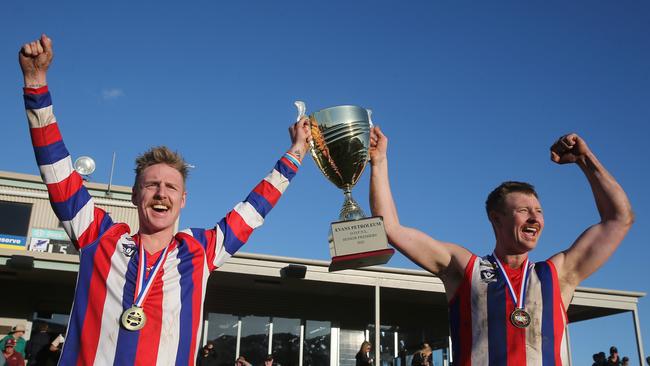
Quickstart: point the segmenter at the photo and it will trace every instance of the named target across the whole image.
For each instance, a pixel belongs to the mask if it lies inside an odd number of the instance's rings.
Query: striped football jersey
[[[568,356],[566,333],[567,318],[561,295],[556,269],[551,261],[529,263],[527,286],[524,303],[525,309],[531,316],[530,326],[523,328],[515,327],[511,322],[510,316],[516,307],[502,273],[498,268],[494,257],[490,255],[483,257],[472,256],[468,264],[461,284],[449,303],[450,328],[452,344],[453,365],[470,366],[531,366],[568,365]],[[523,271],[508,269],[508,275],[513,283],[514,290],[519,292]]]
[[[74,300],[60,364],[67,365],[194,365],[199,347],[206,285],[210,272],[220,267],[247,241],[253,230],[261,225],[298,170],[297,163],[282,156],[273,169],[250,193],[243,202],[239,203],[211,229],[188,229],[177,233],[167,249],[162,267],[153,280],[151,289],[143,305],[147,320],[143,328],[137,331],[125,330],[120,324],[121,313],[133,305],[140,252],[137,238],[131,236],[129,226],[123,223],[114,223],[106,212],[94,205],[92,198],[84,186],[81,176],[73,169],[70,155],[63,143],[52,109],[51,97],[47,87],[39,88],[24,88],[24,98],[34,151],[41,175],[47,187],[52,208],[80,253],[80,264]]]

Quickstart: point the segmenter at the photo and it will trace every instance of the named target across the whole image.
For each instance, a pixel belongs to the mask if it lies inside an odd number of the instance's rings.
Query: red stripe
[[[86,313],[83,325],[80,334],[84,335],[80,351],[77,361],[77,365],[92,365],[95,359],[101,330],[101,323],[107,290],[106,287],[106,281],[111,265],[111,257],[115,251],[116,246],[116,242],[112,241],[110,236],[100,241],[99,246],[96,251],[94,257],[94,267],[90,283],[88,294],[88,301]]]
[[[507,353],[507,366],[517,366],[526,365],[526,328],[518,328],[513,325],[510,320],[510,316],[516,307],[510,292],[506,287],[505,295],[506,299],[506,313],[505,317],[506,321]],[[504,268],[508,274],[512,285],[515,292],[515,296],[519,297],[523,275],[524,266],[522,265],[520,269],[510,269],[506,264]]]
[[[140,332],[138,340],[136,355],[134,362],[135,365],[155,365],[157,360],[162,327],[163,307],[163,283],[164,267],[159,270],[150,291],[143,304],[144,311],[147,317],[147,321],[145,326]],[[147,259],[147,264],[150,265],[155,262],[162,252],[151,255],[145,252]],[[173,243],[169,248],[168,252],[173,249]]]
[[[471,287],[474,265],[475,267],[476,256],[473,254],[465,269],[465,274],[461,284],[456,294],[459,304],[460,321],[459,328],[459,351],[460,357],[459,364],[465,366],[471,366],[472,342],[472,322],[471,291]]]
[[[80,190],[83,184],[83,181],[80,175],[73,173],[65,179],[57,183],[47,184],[48,191],[50,196],[50,202],[63,202],[67,200]]]
[[[295,172],[297,172],[298,169],[293,162],[285,157],[282,157],[280,160],[288,167]]]
[[[255,187],[253,191],[262,196],[272,205],[270,206],[275,206],[275,205],[281,196],[281,192],[275,188],[272,184],[265,180],[263,180]]]
[[[54,122],[45,126],[41,127],[30,128],[30,133],[32,141],[33,146],[37,147],[41,147],[49,145],[62,140],[62,137],[58,128],[58,124]]]
[[[241,216],[234,210],[233,210],[227,214],[226,219],[226,223],[230,228],[236,237],[243,243],[247,242],[247,241],[253,230],[250,226],[248,226]]]
[[[78,236],[77,241],[75,245],[77,249],[82,248],[96,240],[98,236],[100,227],[106,213],[101,209],[97,207],[94,207],[94,218],[88,227],[82,234]]]
[[[23,88],[23,90],[24,94],[35,95],[39,94],[43,94],[49,91],[48,86],[47,85],[37,88],[29,88],[27,87]]]
[[[564,308],[556,269],[551,261],[547,260],[552,275],[553,295],[554,300],[553,305],[554,348],[555,362],[556,366],[562,366],[562,362],[560,353],[561,351],[561,344],[564,340],[563,338],[565,326],[563,316],[563,314],[566,320],[566,313]]]

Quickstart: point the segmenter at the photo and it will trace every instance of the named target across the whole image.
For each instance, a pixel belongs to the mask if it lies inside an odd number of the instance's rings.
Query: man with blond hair
[[[277,162],[271,172],[255,187],[251,193],[211,229],[194,228],[175,233],[175,224],[186,201],[185,181],[187,176],[187,165],[181,156],[165,147],[152,148],[136,159],[136,176],[131,200],[138,210],[139,230],[133,237],[127,224],[114,222],[106,212],[95,206],[79,175],[73,170],[70,156],[63,142],[52,109],[52,102],[46,79],[47,71],[53,57],[52,41],[43,34],[39,39],[24,45],[19,52],[19,61],[25,81],[24,96],[32,141],[38,165],[49,192],[52,207],[80,254],[80,265],[74,301],[60,363],[64,365],[193,365],[198,352],[206,284],[210,272],[222,266],[247,240],[253,230],[262,224],[266,215],[274,206],[296,173],[307,149],[310,136],[305,118],[290,127],[291,147]]]

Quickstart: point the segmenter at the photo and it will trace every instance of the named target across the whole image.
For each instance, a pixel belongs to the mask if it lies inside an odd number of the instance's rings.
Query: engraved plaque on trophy
[[[332,222],[329,238],[330,252],[332,260],[328,271],[356,268],[387,263],[394,253],[394,249],[388,247],[388,242],[381,217],[367,217],[357,202],[352,198],[351,191],[361,176],[368,162],[369,156],[368,150],[370,145],[371,111],[361,107],[348,105],[327,108],[316,112],[309,116],[312,138],[310,151],[318,168],[331,182],[344,192],[344,202],[337,222]],[[299,118],[305,116],[306,106],[298,100],[295,104],[299,112]]]

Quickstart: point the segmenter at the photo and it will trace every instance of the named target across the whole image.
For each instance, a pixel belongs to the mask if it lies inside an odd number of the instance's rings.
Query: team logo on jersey
[[[495,264],[486,259],[482,258],[479,261],[479,267],[480,279],[485,283],[489,283],[497,281],[496,268]]]
[[[121,244],[122,248],[122,252],[125,256],[130,257],[132,257],[136,250],[136,245],[134,241],[133,241],[129,238],[125,238],[123,242]]]

